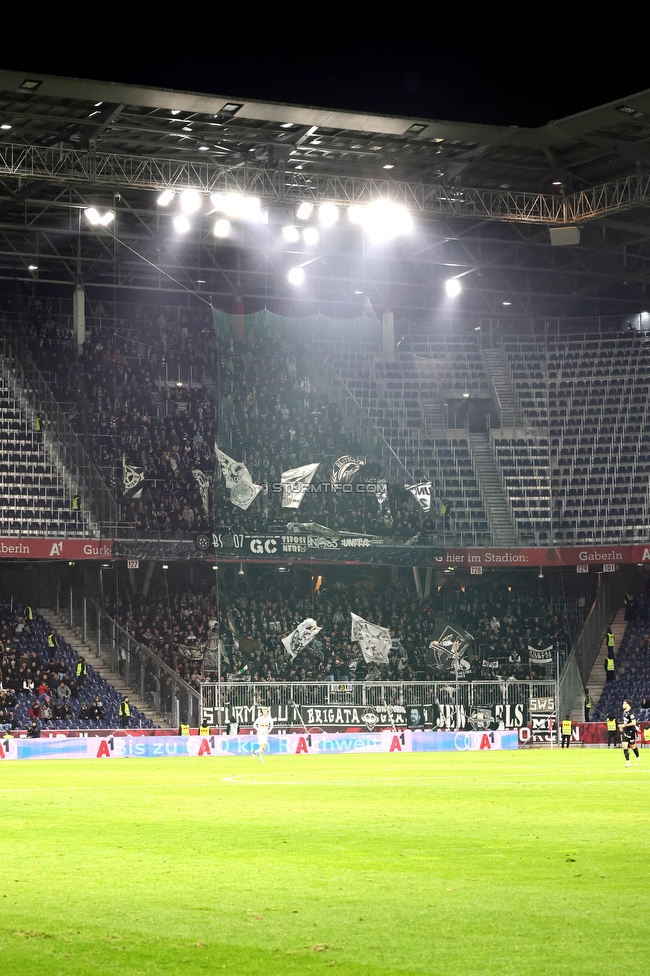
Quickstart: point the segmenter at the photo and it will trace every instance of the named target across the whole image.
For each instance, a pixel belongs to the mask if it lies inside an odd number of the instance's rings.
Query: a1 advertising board
[[[210,736],[195,736],[131,737],[125,736],[44,739],[10,738],[0,740],[0,760],[59,759],[84,759],[107,760],[121,758],[224,757],[251,756],[257,747],[258,741],[256,735]],[[489,751],[519,748],[517,731],[459,732],[392,731],[385,730],[377,733],[325,734],[303,734],[273,735],[269,737],[267,755],[333,755],[347,753],[382,753],[464,751]]]

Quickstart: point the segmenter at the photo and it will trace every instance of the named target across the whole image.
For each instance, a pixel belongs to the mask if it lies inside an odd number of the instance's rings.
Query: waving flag
[[[309,486],[316,471],[319,466],[318,462],[291,469],[281,473],[282,495],[282,507],[298,509],[300,505],[308,486]]]
[[[253,483],[252,476],[244,464],[236,461],[218,449],[215,443],[215,452],[227,487],[230,491],[230,499],[232,504],[246,511],[263,488]]]
[[[210,480],[206,474],[202,471],[197,469],[192,472],[194,478],[197,483],[203,507],[207,514],[209,511],[209,490]]]
[[[123,456],[123,472],[124,494],[124,499],[140,499],[145,481],[143,470],[142,468],[127,464]]]
[[[322,629],[313,618],[305,618],[296,628],[292,633],[281,639],[281,641],[289,657],[294,660],[298,653],[304,649]]]
[[[345,483],[349,483],[365,462],[361,460],[348,455],[344,455],[336,460],[333,465],[331,479],[331,484],[336,488]]]
[[[424,511],[428,512],[430,510],[431,502],[431,482],[429,482],[410,485],[406,485],[405,489],[413,495]]]
[[[389,629],[371,623],[358,615],[351,613],[352,624],[351,629],[351,641],[358,641],[365,663],[383,664],[388,663],[392,642]]]

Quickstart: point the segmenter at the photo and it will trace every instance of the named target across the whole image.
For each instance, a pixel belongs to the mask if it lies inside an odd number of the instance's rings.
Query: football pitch
[[[251,758],[8,762],[0,765],[1,855],[0,971],[7,976],[98,974],[166,976],[225,973],[241,976],[283,976],[287,974],[468,974],[609,974],[622,965],[633,974],[646,971],[650,933],[648,902],[650,751],[642,751],[639,767],[624,769],[622,751],[572,748],[568,751],[270,757],[263,765]]]

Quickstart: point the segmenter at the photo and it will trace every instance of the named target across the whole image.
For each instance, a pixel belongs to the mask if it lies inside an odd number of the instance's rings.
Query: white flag
[[[246,511],[263,488],[253,483],[245,481],[241,481],[231,489],[230,496],[231,502],[236,506]]]
[[[305,648],[322,629],[313,618],[305,618],[292,633],[281,639],[287,653],[293,661],[299,652]]]
[[[291,469],[281,473],[282,495],[282,507],[295,509],[299,508],[303,497],[319,465],[318,462]]]
[[[405,486],[406,490],[410,492],[416,499],[424,511],[429,511],[431,503],[431,482],[409,485]]]
[[[358,641],[365,663],[386,664],[389,660],[389,653],[392,645],[392,641],[389,629],[371,623],[356,614],[351,613],[352,624],[351,629],[351,641]]]
[[[209,490],[210,480],[204,472],[200,470],[193,470],[192,474],[197,483],[203,507],[207,515],[209,512]]]
[[[215,443],[215,452],[223,474],[226,486],[230,491],[230,499],[232,504],[246,511],[263,488],[253,483],[252,477],[246,466],[242,463],[236,461],[218,449]]]
[[[244,464],[236,461],[218,449],[215,443],[215,451],[225,482],[227,488],[231,489],[243,481],[245,482],[252,483],[252,477]]]

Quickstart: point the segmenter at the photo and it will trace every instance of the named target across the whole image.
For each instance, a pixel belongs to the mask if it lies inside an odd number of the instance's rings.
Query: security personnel
[[[59,646],[59,639],[54,628],[50,628],[48,632],[46,640],[49,653],[51,659],[54,655]]]
[[[82,688],[84,683],[87,675],[87,665],[84,658],[81,656],[79,656],[76,669],[76,678],[78,687]]]
[[[585,723],[590,722],[590,714],[592,706],[592,699],[589,693],[589,689],[585,689],[584,706]]]
[[[615,637],[610,627],[606,634],[606,644],[609,654],[610,648],[613,655],[615,644]]]
[[[615,715],[610,712],[607,718],[607,745],[609,749],[613,742],[614,748],[619,747],[618,736],[618,729]]]
[[[39,433],[43,431],[43,422],[41,417],[39,413],[34,419],[33,426],[33,430]]]
[[[128,728],[130,721],[130,708],[128,696],[124,696],[119,707],[119,714],[121,726],[123,728]]]
[[[568,713],[565,718],[561,723],[561,748],[569,748],[572,731],[572,722]]]
[[[210,729],[209,725],[201,724],[199,728],[199,735],[202,736],[208,736],[210,733]]]
[[[29,605],[24,606],[23,617],[27,623],[32,623],[34,615],[32,607]]]
[[[190,734],[190,729],[189,725],[185,723],[181,723],[180,726],[180,730],[179,734],[182,736],[189,736]]]
[[[607,656],[604,662],[604,666],[606,678],[606,682],[612,682],[615,678],[615,661],[613,648],[608,648]]]
[[[76,512],[82,512],[82,500],[79,494],[75,494],[72,499],[72,510]]]

